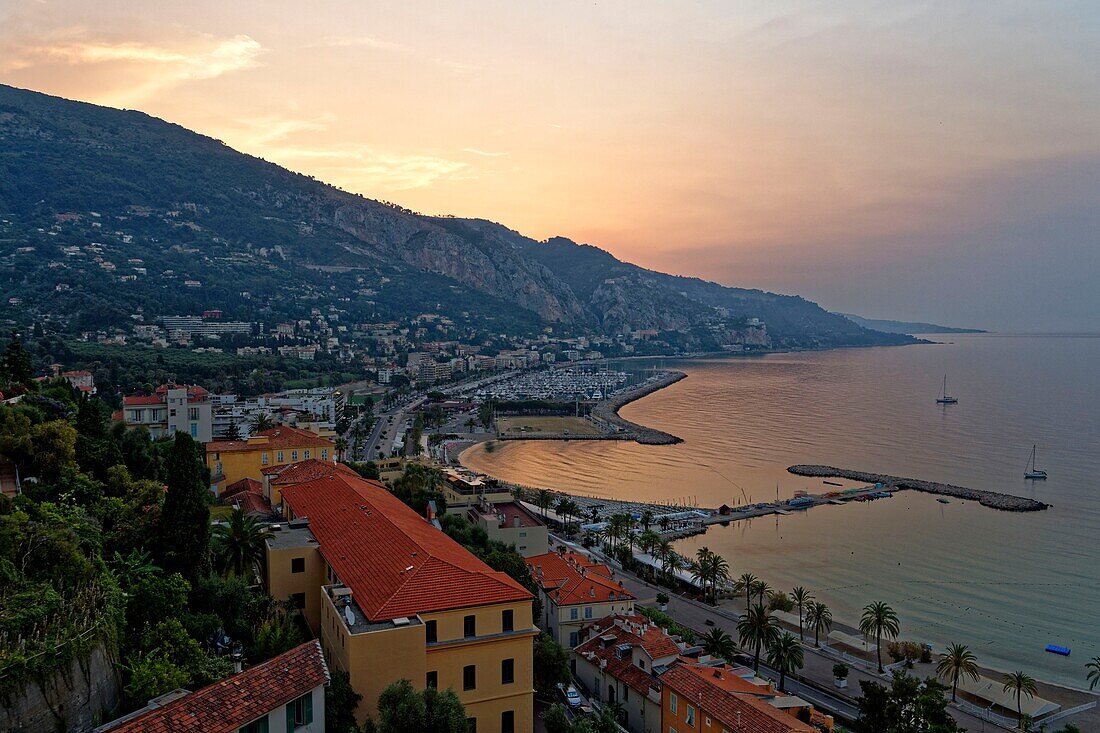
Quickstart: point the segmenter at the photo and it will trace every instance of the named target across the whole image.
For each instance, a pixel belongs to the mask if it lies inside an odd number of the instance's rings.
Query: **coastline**
[[[619,415],[619,410],[626,405],[667,387],[687,377],[686,373],[675,371],[666,374],[660,378],[652,380],[597,404],[591,409],[593,417],[616,428],[618,432],[629,434],[637,443],[647,445],[665,445],[683,443],[682,438],[660,430],[640,425],[625,419]]]

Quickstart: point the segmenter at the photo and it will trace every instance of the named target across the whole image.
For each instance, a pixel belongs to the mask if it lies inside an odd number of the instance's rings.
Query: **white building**
[[[130,395],[123,398],[123,421],[129,426],[145,426],[153,439],[170,436],[179,431],[187,432],[196,440],[205,443],[212,439],[212,407],[209,392],[198,385],[183,385],[167,384],[159,386],[153,395]]]

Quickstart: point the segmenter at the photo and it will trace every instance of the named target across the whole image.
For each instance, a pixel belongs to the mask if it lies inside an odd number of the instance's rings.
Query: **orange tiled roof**
[[[249,439],[233,441],[221,440],[213,441],[207,444],[207,452],[257,451],[262,450],[308,448],[314,447],[335,449],[335,443],[314,433],[284,425],[253,433]]]
[[[580,553],[566,553],[562,555],[552,552],[525,559],[536,581],[555,603],[560,606],[616,600],[634,600],[634,596],[617,582],[612,579],[612,571],[605,565],[593,562]]]
[[[426,612],[531,599],[529,591],[503,572],[495,571],[391,494],[383,485],[341,472],[283,488],[282,497],[297,518],[308,517],[310,530],[319,542],[321,554],[343,583],[352,589],[353,599],[370,621],[380,621]]]
[[[680,648],[672,638],[662,629],[658,627],[643,615],[635,613],[618,613],[603,617],[581,631],[592,636],[599,636],[608,631],[631,637],[628,642],[642,647],[652,659],[680,656]]]
[[[318,641],[314,640],[237,674],[125,721],[109,729],[110,733],[235,733],[241,727],[277,709],[328,681],[330,676]]]
[[[219,497],[219,502],[226,503],[226,500],[234,498],[239,493],[246,492],[263,494],[263,485],[258,481],[251,478],[243,478],[229,485],[224,489]]]
[[[739,722],[743,729],[755,733],[815,733],[815,728],[751,695],[734,693],[724,688],[722,681],[715,677],[715,668],[700,665],[677,664],[660,676],[661,682],[683,700],[697,706],[730,730],[736,730]]]
[[[651,690],[660,691],[660,683],[651,670],[643,670],[632,661],[632,654],[628,653],[620,657],[617,649],[623,645],[638,646],[645,650],[651,661],[655,659],[676,658],[680,649],[673,640],[659,628],[652,626],[645,617],[634,614],[616,614],[604,618],[586,628],[593,636],[573,649],[575,653],[585,659],[598,664],[598,659],[604,663],[604,671],[645,696]]]
[[[200,401],[209,395],[209,391],[199,385],[185,385],[163,384],[157,387],[154,395],[134,395],[124,396],[123,401],[124,406],[140,406],[165,404],[167,397],[168,389],[186,388],[189,402]]]
[[[263,470],[263,474],[272,476],[271,483],[280,486],[286,486],[301,483],[336,474],[341,474],[358,477],[358,473],[344,464],[312,458],[307,460],[284,465],[271,467]]]

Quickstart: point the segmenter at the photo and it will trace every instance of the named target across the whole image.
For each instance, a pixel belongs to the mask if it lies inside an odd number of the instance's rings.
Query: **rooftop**
[[[488,521],[495,520],[499,522],[501,527],[535,527],[544,526],[540,519],[518,503],[513,502],[491,503],[487,507],[481,506],[470,509],[474,513]]]
[[[355,602],[372,622],[427,612],[531,599],[529,591],[505,573],[495,571],[391,494],[382,484],[340,472],[283,488],[283,498],[295,517],[308,518],[311,533],[319,541],[321,554],[343,583],[352,589]]]
[[[732,692],[723,685],[723,680],[716,676],[717,668],[680,662],[662,675],[661,682],[683,700],[695,704],[722,725],[731,730],[743,730],[755,733],[815,733],[815,729],[791,715],[783,712],[754,696]]]
[[[634,596],[613,578],[613,573],[608,566],[594,562],[582,554],[572,552],[562,553],[551,552],[525,559],[536,581],[558,606],[619,600],[635,600]]]
[[[334,442],[308,431],[283,425],[254,433],[246,440],[229,441],[225,440],[217,440],[207,444],[207,453],[216,452],[221,453],[278,449],[288,449],[309,448],[313,447],[335,449]]]
[[[243,726],[277,709],[328,681],[330,676],[318,641],[314,640],[232,676],[194,692],[177,691],[151,702],[149,706],[133,715],[96,729],[113,733],[235,733]]]
[[[202,386],[170,383],[158,386],[155,390],[153,395],[132,395],[124,396],[123,401],[124,407],[161,405],[166,403],[168,390],[173,389],[187,389],[188,402],[205,402],[209,396],[209,392]]]
[[[262,473],[271,477],[271,483],[281,487],[305,482],[332,475],[341,474],[352,476],[359,476],[356,472],[346,465],[332,461],[324,461],[312,458],[307,460],[263,469]]]
[[[660,685],[653,672],[654,660],[674,661],[681,650],[675,641],[662,630],[650,624],[645,617],[634,614],[616,614],[600,620],[585,629],[593,635],[574,649],[575,653],[593,663],[602,662],[604,671],[644,695],[652,691],[659,692]],[[636,646],[644,650],[650,661],[646,670],[636,665],[633,658],[633,650]]]

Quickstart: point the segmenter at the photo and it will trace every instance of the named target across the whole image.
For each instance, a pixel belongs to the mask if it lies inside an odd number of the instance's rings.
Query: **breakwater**
[[[638,443],[648,445],[669,445],[683,442],[682,438],[663,431],[636,424],[621,417],[617,412],[625,405],[679,381],[687,376],[684,372],[669,372],[598,403],[591,410],[592,417],[607,424],[616,430],[629,435]]]
[[[788,472],[800,476],[822,478],[840,478],[865,483],[877,483],[893,490],[901,490],[906,489],[951,497],[963,500],[976,501],[984,506],[1005,511],[1039,511],[1047,509],[1051,505],[1029,498],[936,482],[839,468],[821,465],[803,465],[788,466]]]

